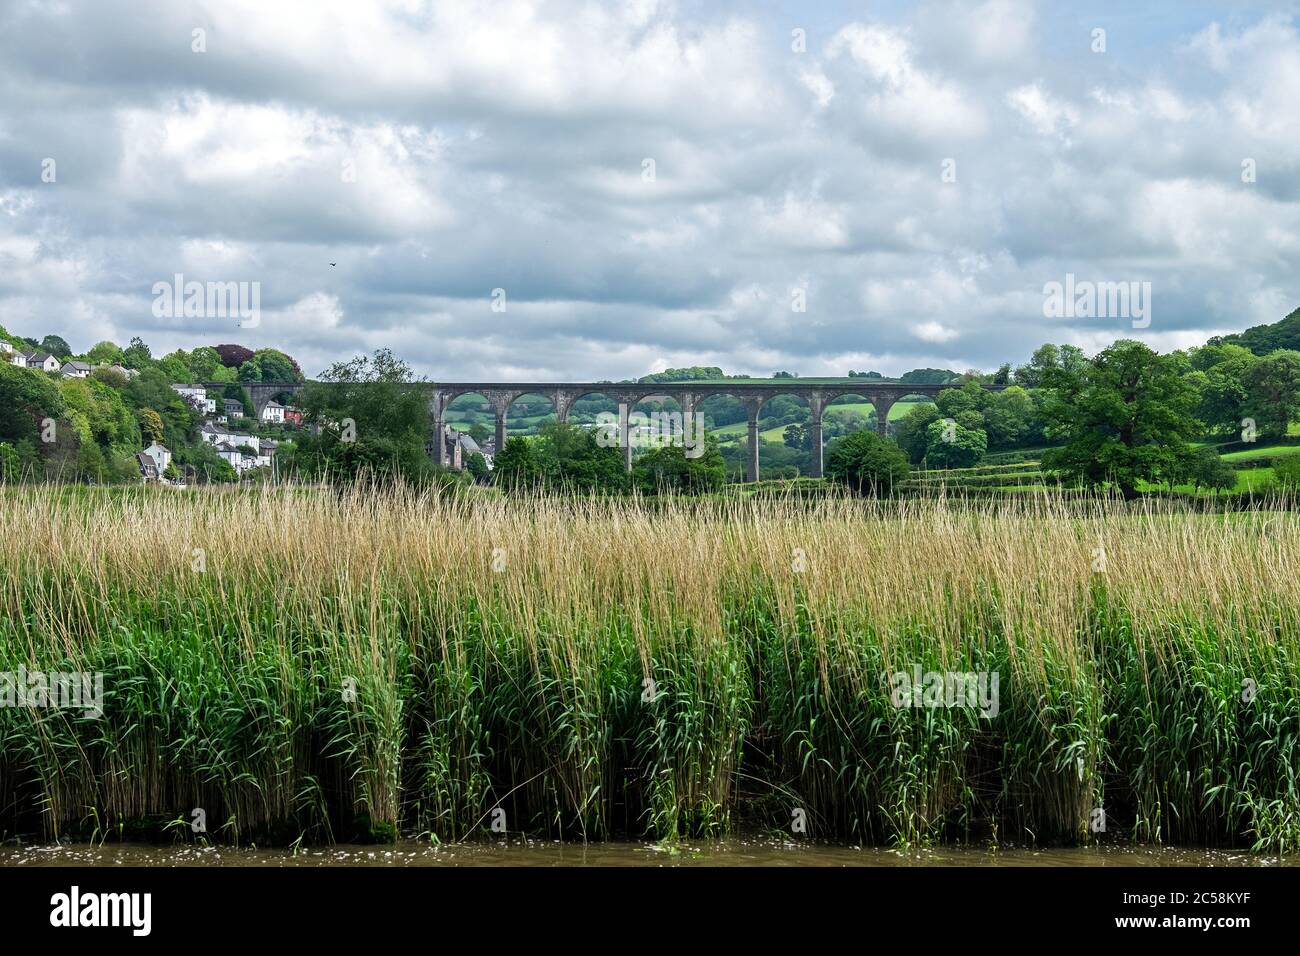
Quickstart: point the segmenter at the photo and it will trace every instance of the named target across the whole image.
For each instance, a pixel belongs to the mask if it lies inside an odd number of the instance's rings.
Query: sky
[[[286,350],[312,376],[334,362],[387,347],[433,380],[618,380],[678,366],[717,365],[729,373],[825,375],[931,367],[991,370],[1050,341],[1097,351],[1118,338],[1138,338],[1163,352],[1282,317],[1300,305],[1300,13],[1292,2],[1069,3],[1016,0],[850,3],[764,2],[428,2],[424,0],[0,0],[0,325],[22,336],[62,335],[76,351],[141,336],[156,354],[227,342]],[[158,315],[156,287],[180,273],[186,281],[257,283],[261,308],[255,326],[223,315]],[[1048,315],[1046,287],[1065,282],[1150,284],[1148,315]]]

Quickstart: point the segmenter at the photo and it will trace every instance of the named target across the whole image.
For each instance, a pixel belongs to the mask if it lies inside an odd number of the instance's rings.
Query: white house
[[[87,363],[73,360],[64,363],[60,369],[61,374],[65,377],[84,379],[88,377],[91,371],[91,367]]]
[[[216,447],[226,443],[236,449],[243,444],[255,450],[260,452],[261,440],[255,436],[235,432],[224,426],[205,423],[200,427],[200,434],[203,440]]]
[[[0,340],[0,355],[11,357],[13,352],[15,351],[13,346],[6,341]]]
[[[196,409],[206,414],[213,414],[217,408],[215,399],[208,398],[204,387],[173,384],[170,386],[189,404]]]
[[[51,354],[40,352],[25,353],[25,367],[29,369],[39,369],[51,373],[59,370],[62,363]]]
[[[172,460],[172,453],[162,444],[155,442],[144,450],[143,454],[147,455],[155,462],[159,476],[163,473]]]
[[[11,354],[8,357],[8,361],[12,364],[20,368],[26,368],[26,353],[16,350],[12,350]]]
[[[272,463],[272,448],[255,454],[249,454],[227,440],[216,445],[216,451],[219,456],[230,464],[237,474],[241,475],[248,470],[261,467],[270,467]]]
[[[267,403],[262,412],[261,418],[262,422],[283,424],[285,417],[285,407],[272,400]]]

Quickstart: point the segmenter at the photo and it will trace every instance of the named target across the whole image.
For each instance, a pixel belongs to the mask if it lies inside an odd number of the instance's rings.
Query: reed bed
[[[188,838],[191,808],[204,808],[210,839],[273,842],[384,839],[401,830],[448,841],[518,831],[589,839],[707,835],[748,827],[789,830],[801,816],[806,837],[887,844],[985,840],[1014,844],[1126,839],[1293,850],[1300,846],[1300,653],[1300,515],[1286,508],[1209,516],[1166,505],[1068,500],[1049,494],[1001,499],[868,501],[840,497],[683,500],[447,496],[403,490],[73,490],[44,486],[0,488],[0,671],[103,672],[103,716],[66,708],[0,706],[0,832],[55,837],[170,820]],[[889,674],[923,671],[998,673],[1000,704],[996,717],[968,707],[895,707]]]

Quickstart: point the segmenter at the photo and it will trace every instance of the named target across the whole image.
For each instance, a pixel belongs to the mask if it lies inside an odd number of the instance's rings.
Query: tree
[[[165,427],[161,417],[157,411],[151,408],[142,408],[139,413],[139,426],[143,442],[147,446],[156,442],[163,443],[165,436]]]
[[[1260,425],[1260,431],[1278,437],[1286,436],[1290,422],[1300,411],[1300,352],[1279,350],[1257,361],[1245,374],[1245,384],[1249,397],[1246,403],[1247,409]]]
[[[219,354],[223,365],[232,369],[237,369],[246,362],[254,358],[255,353],[246,347],[234,344],[223,344],[215,347],[215,351]]]
[[[105,365],[122,364],[124,356],[123,350],[117,345],[110,341],[101,341],[91,348],[85,357],[88,363],[94,365]]]
[[[958,419],[946,418],[931,422],[926,428],[926,464],[931,467],[950,468],[961,468],[974,466],[987,451],[987,435],[977,424],[983,421],[976,411],[962,412]]]
[[[906,455],[895,445],[871,432],[861,431],[834,440],[828,449],[826,461],[826,474],[829,479],[840,481],[856,492],[862,494],[882,495],[891,493],[896,486],[908,477],[910,470]]]
[[[254,359],[261,374],[261,381],[270,382],[303,382],[303,376],[296,362],[288,355],[275,349],[259,349],[255,354]]]
[[[991,393],[983,412],[984,428],[988,437],[988,447],[996,449],[1014,448],[1022,445],[1036,434],[1034,404],[1028,392],[1019,386],[1011,386],[998,393]]]
[[[1235,487],[1237,477],[1236,470],[1211,447],[1202,447],[1197,449],[1190,455],[1186,478],[1192,484],[1195,491],[1199,491],[1203,487],[1210,490],[1230,490]]]
[[[34,375],[6,362],[0,362],[0,440],[11,444],[16,448],[21,441],[39,443],[45,419],[57,420],[64,412],[64,401],[54,380],[44,375]]]
[[[194,381],[202,383],[220,381],[216,376],[219,369],[224,368],[220,355],[215,349],[209,346],[195,348],[189,355],[189,367]]]
[[[493,431],[484,424],[480,422],[475,422],[469,426],[468,433],[475,443],[481,446],[490,438],[493,437]]]
[[[782,437],[784,445],[790,448],[801,450],[808,450],[811,446],[812,433],[811,428],[799,423],[786,424]]]
[[[263,379],[262,371],[258,363],[255,359],[251,359],[239,366],[238,375],[239,382],[248,382],[252,383],[261,382]]]
[[[122,354],[122,363],[127,369],[141,370],[147,367],[152,361],[150,349],[139,336],[132,338],[127,348]]]
[[[475,452],[470,454],[465,462],[465,468],[474,479],[477,484],[488,484],[491,479],[491,472],[482,453]]]
[[[1045,344],[1034,352],[1029,363],[1016,369],[1013,375],[1016,384],[1026,388],[1037,388],[1043,385],[1045,376],[1050,372],[1061,371],[1071,374],[1079,372],[1088,363],[1084,352],[1076,346]]]
[[[65,359],[69,357],[73,354],[72,350],[68,344],[64,339],[57,335],[50,334],[45,336],[40,343],[40,349],[51,354],[60,359]]]
[[[344,482],[364,476],[387,481],[399,478],[412,484],[436,481],[436,467],[425,450],[429,435],[427,393],[416,386],[410,368],[386,349],[380,349],[370,358],[364,356],[330,366],[318,382],[309,382],[300,394],[306,422],[319,426],[319,435],[305,430],[284,464],[305,477]]]
[[[1251,397],[1248,382],[1252,379],[1254,367],[1260,360],[1248,351],[1237,346],[1228,345],[1194,350],[1190,357],[1192,367],[1198,369],[1194,374],[1199,396],[1196,416],[1213,432],[1221,434],[1236,431],[1251,411]],[[1217,352],[1219,360],[1209,365],[1203,365],[1206,359],[1214,356]]]
[[[895,441],[913,464],[918,464],[925,458],[928,447],[928,426],[942,417],[935,404],[925,403],[913,407],[895,424],[894,431]]]
[[[1300,490],[1300,455],[1290,455],[1276,461],[1273,466],[1274,480],[1275,485],[1285,491],[1293,493]]]
[[[955,380],[960,377],[958,373],[949,369],[924,368],[910,370],[902,375],[898,381],[910,384],[944,384]]]
[[[721,491],[726,479],[725,464],[714,436],[708,434],[704,439],[705,446],[700,455],[693,458],[687,457],[685,447],[677,444],[669,445],[649,451],[636,460],[633,472],[633,481],[642,492],[650,495],[666,492],[682,494],[701,494]]]
[[[1197,436],[1201,424],[1193,417],[1197,396],[1186,375],[1190,367],[1182,355],[1161,356],[1140,342],[1120,339],[1080,369],[1052,368],[1043,376],[1050,393],[1044,409],[1054,434],[1064,446],[1044,452],[1042,463],[1045,470],[1095,488],[1112,481],[1127,500],[1136,497],[1139,480],[1158,483],[1186,474],[1190,440]]]
[[[540,487],[545,479],[540,465],[533,454],[532,442],[522,436],[512,436],[506,441],[503,449],[499,449],[494,458],[493,476],[497,485],[506,490],[532,490]]]

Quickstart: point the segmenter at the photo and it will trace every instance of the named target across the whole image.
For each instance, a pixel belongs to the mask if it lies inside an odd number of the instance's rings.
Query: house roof
[[[170,450],[160,443],[154,442],[144,450],[147,452],[153,449],[157,449],[166,452],[170,453]]]
[[[62,367],[67,368],[71,367],[75,370],[82,371],[80,370],[90,371],[90,365],[81,361],[71,360],[64,363]]]
[[[278,408],[282,409],[286,406],[281,405],[273,400],[271,400],[263,407],[266,409],[274,408]]]

